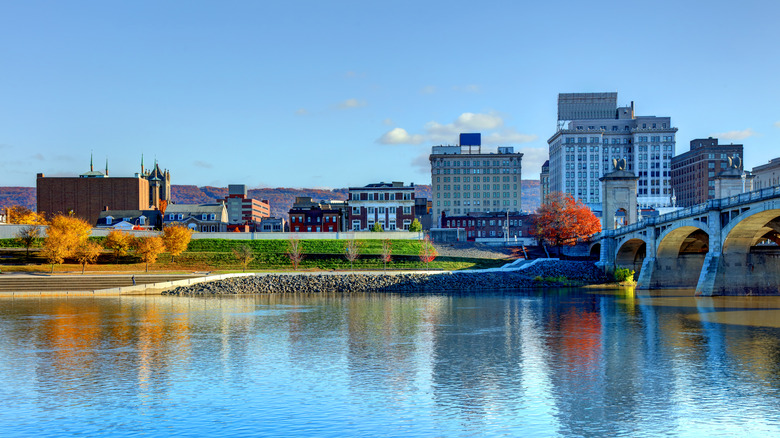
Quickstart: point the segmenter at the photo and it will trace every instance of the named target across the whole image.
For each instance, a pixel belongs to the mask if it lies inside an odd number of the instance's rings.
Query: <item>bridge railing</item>
[[[644,228],[695,216],[703,214],[711,210],[717,210],[734,207],[773,198],[780,198],[780,186],[777,186],[748,192],[725,198],[708,200],[707,202],[688,207],[669,213],[655,217],[644,218],[638,222],[613,230],[605,230],[590,237],[591,240],[598,240],[605,237],[612,237],[616,235],[621,235],[633,232]]]

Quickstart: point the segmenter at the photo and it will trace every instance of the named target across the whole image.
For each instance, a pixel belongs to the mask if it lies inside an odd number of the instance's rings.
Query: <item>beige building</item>
[[[513,147],[498,147],[496,152],[483,151],[480,134],[461,134],[459,146],[433,146],[429,159],[431,164],[431,184],[433,225],[438,224],[443,213],[449,216],[462,215],[472,212],[518,211],[521,207],[521,167],[522,153],[515,153]]]
[[[754,167],[752,171],[753,178],[753,184],[754,190],[764,189],[770,187],[775,187],[780,185],[780,158],[774,158],[768,163],[760,166]]]

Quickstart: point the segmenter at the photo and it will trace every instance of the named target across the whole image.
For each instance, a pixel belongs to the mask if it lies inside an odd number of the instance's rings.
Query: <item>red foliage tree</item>
[[[571,246],[593,234],[601,231],[601,222],[586,205],[576,200],[570,195],[557,192],[548,195],[547,202],[538,209],[535,222],[537,238],[557,247],[559,256],[563,245]]]

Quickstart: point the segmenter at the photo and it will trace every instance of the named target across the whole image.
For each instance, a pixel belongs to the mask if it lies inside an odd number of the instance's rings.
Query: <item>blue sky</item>
[[[174,184],[217,185],[240,183],[253,187],[346,187],[390,180],[430,184],[427,156],[433,144],[456,144],[458,132],[483,132],[483,144],[514,146],[524,153],[523,178],[534,179],[547,155],[547,140],[555,131],[557,93],[617,91],[619,104],[635,103],[638,115],[670,116],[678,129],[677,153],[687,151],[690,139],[712,136],[745,145],[745,166],[749,169],[780,155],[779,3],[766,1],[718,2],[529,2],[401,1],[397,2],[129,1],[32,1],[0,1],[0,186],[35,186],[35,174],[72,175],[87,171],[91,152],[99,169],[108,158],[111,176],[128,176],[138,170],[142,153],[148,166],[155,159],[171,171]]]

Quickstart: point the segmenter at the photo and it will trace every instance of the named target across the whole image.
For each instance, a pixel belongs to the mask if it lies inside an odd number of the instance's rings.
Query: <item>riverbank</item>
[[[360,292],[399,292],[514,289],[540,287],[556,287],[605,283],[607,279],[603,272],[590,262],[566,261],[544,261],[522,270],[502,272],[471,272],[467,271],[436,273],[375,273],[371,274],[333,273],[311,274],[312,273],[264,274],[228,279],[175,288],[164,291],[163,295],[221,295],[283,293]]]

